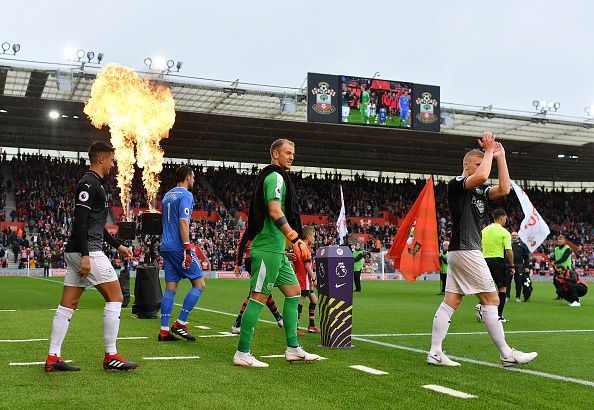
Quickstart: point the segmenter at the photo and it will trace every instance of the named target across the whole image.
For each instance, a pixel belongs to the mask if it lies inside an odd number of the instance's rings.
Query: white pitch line
[[[46,363],[44,362],[12,362],[8,364],[11,366],[22,366],[37,365],[41,365]],[[66,363],[68,363],[72,362],[72,360],[65,360]]]
[[[148,339],[148,337],[146,336],[133,336],[131,337],[117,337],[117,340],[133,340]]]
[[[560,381],[569,382],[594,387],[594,382],[585,380],[567,377],[554,374],[537,371],[526,369],[510,367],[504,368],[499,364],[492,363],[458,356],[447,355],[452,359],[469,363],[481,365],[500,369],[515,372],[533,375]],[[429,354],[427,350],[420,349],[383,342],[353,336],[351,339],[391,348],[408,351],[425,354]]]
[[[451,358],[470,363],[482,365],[490,367],[501,368],[505,370],[527,374],[563,381],[594,387],[594,382],[557,375],[548,373],[517,368],[503,368],[498,364],[491,363],[467,358],[451,356]],[[427,354],[428,352],[424,350],[403,346],[391,344],[363,338],[359,336],[352,336],[352,339],[388,347],[420,353]],[[224,312],[206,308],[196,307],[196,309],[208,312],[234,317],[237,315],[233,313]],[[276,325],[278,323],[269,320],[259,319],[259,321]],[[61,284],[63,282],[40,278],[36,278],[34,279],[45,280]],[[207,336],[197,336],[200,337],[228,337],[221,335],[209,335]],[[177,306],[181,306],[181,304],[176,304]]]
[[[226,337],[235,337],[240,335],[229,333],[228,334],[224,334],[208,335],[200,335],[195,337],[203,338],[207,338]]]
[[[259,356],[262,358],[285,358],[285,355],[283,354],[279,355],[267,355]],[[327,360],[327,358],[325,357],[320,356],[319,360]]]
[[[201,357],[197,356],[171,356],[169,357],[144,357],[141,359],[146,360],[175,360],[194,359],[198,359]]]
[[[477,398],[477,396],[463,392],[455,390],[443,386],[430,384],[428,385],[421,386],[423,387],[430,390],[456,397],[461,398]]]
[[[362,365],[352,365],[348,367],[358,370],[368,373],[376,375],[385,375],[389,374],[389,373],[379,370],[369,367]]]
[[[204,330],[210,330],[211,328],[207,326],[201,325],[197,325],[193,327],[198,328]]]
[[[559,330],[527,330],[509,331],[505,331],[506,334],[532,334],[555,333],[589,333],[594,332],[594,329],[563,329]],[[388,333],[384,334],[360,334],[352,335],[352,337],[395,337],[418,336],[431,336],[431,333]],[[454,335],[484,335],[489,333],[483,331],[479,332],[449,332],[447,336]]]
[[[47,341],[50,339],[44,338],[38,338],[36,339],[23,339],[17,340],[13,339],[5,340],[0,340],[0,343],[13,343],[30,342],[43,341]]]
[[[12,309],[0,309],[0,312],[16,312],[16,310]]]

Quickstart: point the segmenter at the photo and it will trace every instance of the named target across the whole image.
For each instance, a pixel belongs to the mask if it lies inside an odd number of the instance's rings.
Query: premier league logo
[[[316,113],[323,115],[327,115],[333,113],[336,109],[335,105],[332,100],[336,95],[335,90],[331,89],[329,84],[326,82],[320,82],[317,87],[316,87],[311,90],[312,94],[316,96],[316,101],[312,108]]]
[[[439,104],[437,100],[435,100],[429,92],[423,92],[420,98],[418,98],[415,102],[419,107],[419,113],[416,117],[419,121],[423,123],[428,124],[434,123],[438,119],[434,112],[434,107]]]
[[[339,262],[336,267],[335,272],[337,277],[342,278],[344,278],[345,277],[347,273],[347,269],[344,263],[343,262]]]

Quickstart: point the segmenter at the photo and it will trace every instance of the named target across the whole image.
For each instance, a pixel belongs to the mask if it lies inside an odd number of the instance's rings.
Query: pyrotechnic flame
[[[120,197],[124,213],[127,218],[130,205],[130,194],[135,162],[143,169],[142,178],[147,194],[147,200],[150,210],[154,211],[155,203],[160,184],[159,174],[162,170],[163,152],[159,141],[168,137],[175,120],[174,101],[169,88],[155,85],[147,80],[139,78],[134,70],[115,64],[110,64],[99,72],[92,87],[91,96],[84,110],[95,127],[100,128],[105,125],[110,126],[111,142],[115,149],[115,156],[118,166],[117,184],[120,189]],[[136,156],[133,154],[136,143]]]

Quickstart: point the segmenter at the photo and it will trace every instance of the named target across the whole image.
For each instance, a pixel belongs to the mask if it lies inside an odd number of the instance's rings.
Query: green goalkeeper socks
[[[242,318],[241,325],[241,329],[239,339],[238,350],[247,354],[250,350],[251,343],[257,322],[258,322],[259,316],[264,304],[256,301],[250,298]]]
[[[283,309],[283,314],[284,326],[287,342],[287,347],[298,347],[299,345],[297,338],[298,314],[298,307],[300,296],[285,297]]]

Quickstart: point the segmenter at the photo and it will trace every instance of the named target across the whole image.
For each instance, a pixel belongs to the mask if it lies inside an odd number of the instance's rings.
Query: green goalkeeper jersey
[[[368,92],[367,91],[363,91],[361,94],[361,108],[366,108],[369,102],[370,98],[370,96]]]
[[[255,236],[251,243],[250,251],[258,251],[280,253],[284,253],[286,246],[286,240],[285,236],[278,228],[270,216],[266,216],[264,222],[262,230]],[[263,191],[264,199],[264,203],[267,205],[269,201],[276,201],[280,202],[282,211],[285,212],[286,185],[282,176],[276,172],[272,172],[263,180],[264,187]]]

